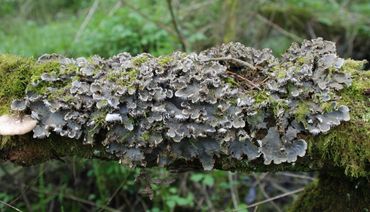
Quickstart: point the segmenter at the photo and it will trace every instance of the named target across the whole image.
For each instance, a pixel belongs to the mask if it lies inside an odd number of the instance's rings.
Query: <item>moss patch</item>
[[[169,56],[162,56],[164,57],[159,57],[158,60],[158,64],[162,66],[165,66],[169,64],[172,60],[173,59]]]
[[[259,104],[269,100],[270,98],[267,92],[263,90],[259,91],[252,93],[254,94],[253,98],[254,97],[256,103]]]
[[[132,59],[132,63],[137,66],[139,66],[148,61],[149,57],[148,59],[148,56],[144,55],[139,55],[141,56],[137,56],[133,58]]]
[[[225,77],[224,79],[223,77],[225,84],[226,82],[229,86],[230,84],[230,87],[238,87],[240,86],[239,83],[236,82],[235,78],[231,77]]]
[[[307,114],[311,113],[310,112],[310,109],[308,103],[303,101],[300,101],[298,104],[297,109],[296,107],[295,114],[296,120],[304,124],[306,123],[306,118]]]
[[[31,68],[34,64],[34,62],[32,59],[24,58],[19,57],[10,55],[0,55],[0,100],[0,114],[8,114],[10,109],[10,105],[13,99],[22,98],[24,95],[25,90],[32,76],[32,72],[30,72]]]
[[[5,114],[11,113],[10,108],[11,102],[15,99],[19,99],[24,97],[26,90],[31,88],[30,83],[39,79],[42,73],[48,72],[59,71],[59,64],[55,61],[48,62],[41,64],[36,64],[35,60],[31,58],[27,58],[10,55],[0,55],[0,111],[0,115]],[[9,136],[0,136],[0,149],[7,147],[16,145],[13,138],[12,140]],[[42,94],[46,88],[47,84],[43,84],[36,87],[32,87],[32,90]]]
[[[48,72],[51,73],[56,72],[60,70],[59,62],[55,61],[45,62],[41,64],[37,64],[34,59],[30,58],[26,58],[10,55],[0,55],[0,97],[0,114],[6,114],[10,113],[10,105],[13,100],[24,97],[26,89],[28,89],[36,92],[42,94],[45,90],[48,85],[47,83],[43,83],[35,87],[30,86],[30,82],[35,82],[39,80],[42,73]],[[64,86],[65,82],[60,85]]]
[[[307,186],[303,194],[295,202],[290,210],[291,211],[339,211],[370,211],[370,202],[370,186],[368,180],[363,178],[359,179],[350,179],[338,173],[334,173],[330,175],[326,173],[321,173],[318,181],[316,181]]]
[[[126,87],[128,88],[133,87],[139,73],[139,71],[135,69],[132,69],[130,70],[118,72],[111,72],[107,74],[107,80],[113,81],[114,82],[121,86]]]
[[[14,143],[10,142],[12,141],[12,137],[10,136],[0,136],[0,150],[7,147],[14,146]]]
[[[347,60],[345,65],[343,71],[347,72],[351,72],[353,80],[352,86],[345,89],[341,92],[341,99],[337,101],[339,105],[347,105],[350,109],[351,120],[331,130],[328,134],[309,138],[309,148],[310,154],[315,154],[316,150],[321,156],[323,161],[332,161],[334,165],[339,167],[345,170],[345,174],[352,177],[361,177],[370,176],[370,121],[369,117],[370,111],[370,98],[363,93],[370,88],[370,71],[358,71],[363,65],[363,62]],[[356,71],[353,68],[358,70]]]
[[[34,84],[37,84],[37,86],[28,85],[27,88],[28,91],[32,91],[36,93],[41,95],[46,93],[48,87],[51,87],[62,88],[68,84],[72,80],[67,80],[52,82],[41,81],[41,75],[44,73],[49,73],[52,75],[59,75],[60,69],[60,64],[59,62],[55,60],[50,60],[52,61],[45,62],[41,64],[35,64],[31,67],[30,71],[32,75],[31,78],[30,82]]]

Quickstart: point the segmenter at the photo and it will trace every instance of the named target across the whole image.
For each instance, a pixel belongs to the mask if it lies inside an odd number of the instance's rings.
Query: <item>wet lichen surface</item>
[[[104,145],[106,153],[118,158],[123,164],[145,166],[147,161],[154,159],[159,166],[166,166],[179,159],[190,160],[199,159],[204,169],[209,171],[214,165],[214,158],[222,155],[241,160],[253,160],[262,157],[265,164],[295,163],[298,156],[303,157],[307,149],[306,137],[312,137],[329,132],[332,128],[350,120],[350,104],[341,98],[341,92],[348,92],[352,82],[350,71],[344,70],[348,62],[337,56],[334,43],[317,39],[297,44],[293,44],[281,58],[275,58],[269,49],[258,50],[244,46],[239,43],[230,43],[195,54],[175,53],[165,57],[155,58],[148,54],[143,54],[133,57],[125,52],[108,59],[97,57],[72,59],[56,55],[45,55],[40,58],[35,66],[53,67],[42,73],[36,73],[29,77],[23,98],[17,94],[11,105],[12,112],[29,114],[39,122],[33,132],[33,138],[42,139],[54,134],[72,139],[81,140],[87,145]]]

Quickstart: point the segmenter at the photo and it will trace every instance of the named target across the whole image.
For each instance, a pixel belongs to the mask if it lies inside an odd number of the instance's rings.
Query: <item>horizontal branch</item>
[[[343,59],[337,56],[334,43],[317,39],[297,44],[293,44],[281,58],[275,58],[269,50],[256,50],[237,43],[232,43],[209,49],[198,54],[175,53],[171,55],[157,58],[145,53],[134,57],[125,52],[108,59],[97,57],[72,59],[57,55],[45,55],[37,60],[6,55],[0,56],[0,84],[0,111],[3,115],[0,124],[1,143],[0,158],[24,165],[30,165],[67,156],[113,160],[132,166],[162,166],[178,171],[189,169],[214,169],[252,171],[275,171],[342,170],[352,177],[369,176],[369,147],[369,99],[366,92],[370,87],[370,73],[362,70],[363,62]]]

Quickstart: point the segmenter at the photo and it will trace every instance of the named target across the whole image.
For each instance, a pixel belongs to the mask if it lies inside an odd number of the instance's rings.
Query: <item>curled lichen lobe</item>
[[[327,133],[332,127],[350,119],[348,106],[338,104],[339,91],[351,84],[350,74],[341,71],[344,61],[336,55],[336,49],[332,42],[317,39],[310,41],[304,41],[301,45],[295,44],[279,59],[274,57],[269,49],[259,50],[243,46],[239,43],[230,43],[195,54],[175,53],[169,56],[156,58],[148,54],[143,54],[133,57],[127,53],[122,53],[105,60],[99,57],[73,59],[61,57],[52,60],[58,63],[58,69],[32,76],[25,98],[17,100],[18,110],[29,110],[38,123],[34,131],[34,138],[43,138],[49,136],[51,132],[76,139],[83,137],[85,143],[92,144],[99,142],[106,146],[107,151],[119,157],[124,163],[145,165],[147,156],[154,157],[161,166],[180,158],[188,160],[198,158],[205,169],[212,169],[215,157],[222,154],[239,159],[246,157],[250,160],[263,156],[265,164],[297,161],[297,156],[304,156],[308,144],[298,135]],[[48,59],[38,61],[39,66],[50,63]]]

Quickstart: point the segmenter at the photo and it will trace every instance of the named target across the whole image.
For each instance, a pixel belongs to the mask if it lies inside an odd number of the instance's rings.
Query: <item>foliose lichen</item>
[[[307,148],[307,142],[299,135],[308,134],[316,135],[328,132],[331,128],[349,120],[349,108],[339,102],[339,91],[351,85],[351,75],[341,70],[344,60],[336,55],[336,49],[334,43],[320,39],[316,39],[298,44],[293,44],[281,58],[275,58],[269,49],[258,50],[244,46],[239,43],[230,43],[198,53],[185,54],[177,52],[165,58],[156,58],[148,54],[144,54],[133,57],[127,53],[122,53],[105,60],[99,57],[71,59],[60,56],[51,60],[58,61],[58,70],[32,76],[33,83],[27,87],[25,96],[14,100],[11,106],[12,110],[21,111],[30,111],[32,117],[39,122],[34,130],[33,138],[46,138],[52,133],[75,139],[83,138],[84,142],[93,145],[98,142],[106,146],[106,151],[120,158],[122,163],[145,166],[146,160],[156,160],[159,165],[166,165],[179,158],[187,160],[198,158],[206,171],[212,169],[214,164],[214,157],[221,155],[229,155],[237,159],[254,160],[262,155],[266,164],[287,162],[292,163],[296,161],[298,156],[304,156]],[[47,55],[37,61],[39,65],[48,63],[51,59]],[[243,85],[253,82],[253,88]],[[250,64],[253,69],[242,64]],[[234,58],[225,60],[221,58]]]

